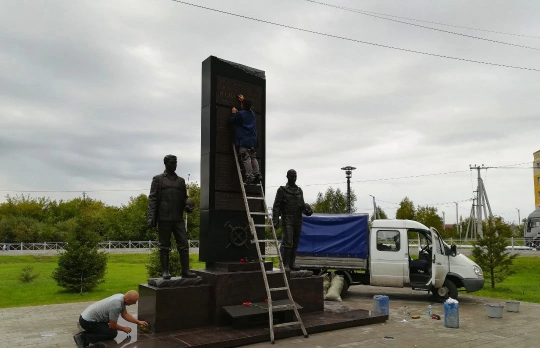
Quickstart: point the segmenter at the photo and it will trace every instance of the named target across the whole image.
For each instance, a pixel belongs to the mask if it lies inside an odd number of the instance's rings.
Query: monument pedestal
[[[245,302],[264,302],[267,296],[259,263],[237,263],[227,262],[214,269],[191,270],[204,280],[202,284],[159,288],[145,284],[139,284],[139,294],[138,317],[150,323],[150,332],[155,333],[183,330],[211,325],[220,326],[232,324],[232,317],[225,311],[224,307],[241,305]],[[289,284],[293,298],[301,307],[300,313],[306,313],[324,310],[323,288],[323,277],[313,277],[291,278],[291,274],[287,272]],[[267,271],[267,277],[270,287],[284,287],[283,275],[277,271]],[[272,299],[276,301],[288,299],[286,291],[272,292]],[[259,271],[224,271],[220,269],[233,269],[250,268],[255,266],[259,267]],[[264,268],[271,269],[271,263],[266,263]]]
[[[230,272],[222,271],[215,269],[194,270],[194,272],[213,288],[212,294],[211,313],[211,319],[212,325],[218,325],[218,326],[231,324],[231,317],[224,311],[223,307],[228,306],[241,305],[245,302],[264,302],[267,296],[261,271]],[[321,277],[312,277],[292,279],[288,276],[291,292],[294,300],[303,307],[302,312],[320,311],[324,309],[323,289],[322,288],[323,282]],[[270,288],[284,287],[283,277],[281,273],[277,271],[267,271],[267,276]],[[287,299],[286,291],[281,291],[272,293],[272,298],[274,301]]]
[[[147,284],[139,284],[138,318],[148,322],[152,333],[159,333],[203,327],[211,325],[210,306],[213,289],[211,285],[205,284],[194,285],[178,287],[160,288],[154,287]]]

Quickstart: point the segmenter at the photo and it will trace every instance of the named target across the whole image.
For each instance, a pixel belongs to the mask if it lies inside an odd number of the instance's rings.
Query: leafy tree
[[[335,190],[330,186],[324,194],[320,192],[318,193],[316,202],[312,204],[312,208],[315,213],[347,213],[347,194],[342,192],[339,188]],[[357,199],[355,194],[351,189],[351,213],[356,211],[355,203]]]
[[[428,206],[418,206],[415,215],[415,220],[423,224],[428,227],[434,227],[439,231],[443,231],[444,227],[442,218],[437,214],[437,208]]]
[[[0,240],[8,240],[15,242],[35,243],[40,241],[40,237],[41,231],[44,227],[44,225],[34,218],[26,216],[9,216],[3,218],[0,222]]]
[[[405,219],[414,220],[416,215],[416,211],[414,205],[414,203],[407,197],[405,197],[400,203],[400,207],[397,209],[396,214],[396,219]]]
[[[189,192],[189,198],[192,199],[195,205],[195,210],[191,213],[187,215],[187,230],[189,239],[199,239],[200,231],[200,187],[195,183],[191,183],[187,185]]]
[[[380,206],[377,206],[376,209],[377,209],[377,213],[378,219],[388,219],[387,215],[384,211]],[[371,221],[375,220],[375,215],[374,213],[371,217]]]
[[[500,283],[514,272],[511,267],[517,254],[512,255],[506,250],[507,242],[507,238],[511,236],[511,227],[504,223],[502,217],[497,217],[488,219],[488,222],[483,224],[483,237],[478,236],[473,245],[472,255],[477,263],[484,271],[484,277],[491,282],[491,288],[495,288],[496,283]]]
[[[52,277],[59,286],[71,291],[80,292],[92,290],[102,282],[106,272],[107,256],[104,252],[98,252],[98,246],[99,236],[95,231],[91,230],[92,226],[91,218],[87,215],[83,215],[78,220],[74,233],[69,236],[67,245],[65,247],[65,252],[60,255],[58,262],[58,267],[52,272]]]
[[[46,217],[47,211],[51,200],[44,198],[31,198],[28,194],[27,196],[23,195],[12,197],[8,195],[6,197],[6,203],[0,205],[0,216],[4,217],[11,216],[18,216],[31,218],[40,221],[44,221]]]

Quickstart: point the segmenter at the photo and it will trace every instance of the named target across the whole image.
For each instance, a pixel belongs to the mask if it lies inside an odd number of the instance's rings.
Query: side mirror
[[[456,256],[457,254],[457,247],[454,243],[451,247],[451,256]]]

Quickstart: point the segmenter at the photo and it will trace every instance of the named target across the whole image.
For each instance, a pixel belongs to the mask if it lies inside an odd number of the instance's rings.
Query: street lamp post
[[[347,167],[342,167],[341,170],[344,170],[346,174],[347,182],[347,211],[350,215],[352,209],[351,208],[351,200],[350,183],[350,179],[352,176],[352,171],[356,169],[355,167],[349,166],[345,166]]]

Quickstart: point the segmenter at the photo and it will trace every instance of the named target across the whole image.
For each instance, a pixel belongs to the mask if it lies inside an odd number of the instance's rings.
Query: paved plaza
[[[540,318],[540,304],[526,303],[522,302],[519,313],[504,312],[503,319],[491,319],[487,317],[485,303],[502,302],[492,299],[475,297],[464,294],[460,295],[460,329],[445,328],[443,320],[428,319],[427,313],[429,304],[433,304],[433,313],[443,316],[443,304],[432,303],[432,298],[425,293],[411,290],[355,286],[350,289],[343,303],[355,308],[371,309],[373,305],[372,297],[377,294],[387,294],[390,298],[390,318],[386,323],[314,334],[307,339],[302,337],[279,340],[273,346],[268,342],[244,347],[343,348],[366,347],[374,348],[393,347],[414,347],[423,348],[446,347],[510,347],[514,348],[527,347],[539,347],[538,332],[538,318]],[[33,347],[75,347],[72,337],[78,330],[75,322],[81,312],[90,302],[30,307],[0,309],[0,348]],[[119,343],[116,347],[137,348],[136,333],[129,337],[122,333],[117,338]],[[136,315],[137,305],[127,308],[130,313]],[[421,319],[410,319],[413,314],[419,314]]]

